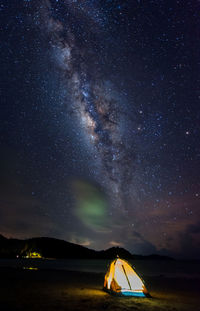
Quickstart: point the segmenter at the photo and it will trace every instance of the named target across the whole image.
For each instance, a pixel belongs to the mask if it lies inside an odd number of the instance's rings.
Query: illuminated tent
[[[119,258],[118,258],[111,262],[111,263],[105,276],[104,286],[104,290],[108,291],[110,293],[116,294],[124,296],[148,297],[150,296],[145,286],[140,278],[133,269],[126,261]]]

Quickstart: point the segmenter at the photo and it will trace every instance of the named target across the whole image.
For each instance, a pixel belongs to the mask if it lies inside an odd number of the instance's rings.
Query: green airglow
[[[95,185],[86,181],[77,180],[73,182],[73,186],[76,202],[75,210],[75,214],[83,224],[92,229],[96,231],[104,231],[107,225],[107,218],[108,206],[105,194]]]

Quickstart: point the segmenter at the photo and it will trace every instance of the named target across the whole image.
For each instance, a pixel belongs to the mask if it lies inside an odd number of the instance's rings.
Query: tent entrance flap
[[[125,270],[124,265],[122,265],[122,267],[123,269],[128,282],[128,283],[131,291],[131,285],[129,281],[128,277]]]

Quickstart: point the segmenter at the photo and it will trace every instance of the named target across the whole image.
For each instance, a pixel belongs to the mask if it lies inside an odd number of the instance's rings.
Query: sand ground
[[[45,310],[49,311],[74,310],[112,310],[153,311],[165,311],[200,311],[200,287],[198,278],[193,280],[168,278],[160,277],[143,277],[153,298],[130,298],[112,296],[102,290],[104,275],[100,273],[90,273],[54,270],[26,270],[7,268],[0,268],[0,311],[36,311]]]

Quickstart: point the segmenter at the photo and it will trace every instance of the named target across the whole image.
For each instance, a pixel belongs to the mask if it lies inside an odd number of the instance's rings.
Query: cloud
[[[41,200],[34,195],[31,190],[29,185],[24,181],[22,177],[17,174],[16,164],[17,160],[15,153],[9,150],[7,150],[5,154],[0,158],[0,168],[1,172],[0,183],[0,233],[9,237],[25,238],[26,237],[46,235],[50,234],[52,230],[56,230],[56,227],[52,220],[48,216],[43,213],[43,210],[48,210],[48,206],[41,202]]]
[[[184,254],[184,257],[191,259],[192,258],[200,258],[200,222],[195,223],[197,224],[192,224],[187,226],[185,230],[179,235],[180,241],[180,247],[179,256],[183,256],[181,255]]]
[[[81,237],[76,234],[77,233],[72,233],[72,235],[70,239],[70,242],[73,243],[81,245],[87,247],[91,246],[91,245],[93,241],[91,239],[84,237],[81,236]]]
[[[23,238],[32,236],[48,235],[52,231],[55,226],[50,218],[44,215],[41,210],[42,204],[40,201],[26,194],[15,194],[11,192],[9,197],[5,196],[0,202],[1,209],[0,228],[1,233],[8,236],[21,237]]]
[[[149,241],[142,236],[139,232],[133,231],[132,232],[132,241],[129,242],[129,245],[131,242],[133,251],[136,254],[141,254],[148,255],[157,253],[157,248]]]
[[[133,254],[137,254],[148,255],[158,253],[158,251],[156,247],[151,242],[144,238],[144,236],[137,231],[133,230],[128,230],[127,228],[126,232],[124,229],[122,234],[121,235],[118,231],[117,237],[119,238],[115,240],[115,244],[117,247],[117,244],[122,247],[126,248],[128,250]]]
[[[112,242],[111,240],[109,244],[113,247],[113,246],[116,247],[122,247],[122,243],[118,242],[113,240]]]
[[[187,233],[192,234],[196,234],[200,233],[200,222],[196,223],[198,224],[192,224],[187,227]]]

